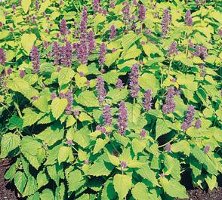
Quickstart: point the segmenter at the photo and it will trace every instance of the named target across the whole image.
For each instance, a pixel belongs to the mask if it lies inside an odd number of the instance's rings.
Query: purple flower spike
[[[93,0],[93,8],[94,12],[98,12],[100,7],[100,0]]]
[[[188,26],[192,26],[193,24],[192,16],[191,15],[191,11],[189,10],[187,10],[185,16],[185,24]]]
[[[40,57],[38,49],[36,46],[32,46],[34,47],[32,48],[30,56],[31,58],[33,68],[33,72],[36,73],[38,73],[40,69]]]
[[[124,135],[126,131],[127,127],[127,111],[125,103],[122,100],[119,105],[119,109],[118,120],[118,132],[122,135]]]
[[[140,132],[140,137],[143,138],[145,138],[147,134],[145,130],[146,129],[142,129],[141,134]]]
[[[1,47],[0,49],[0,63],[1,65],[5,65],[6,60],[6,56],[4,51]]]
[[[139,20],[141,21],[145,20],[146,16],[146,7],[142,4],[140,4],[139,7]]]
[[[105,99],[106,95],[105,84],[104,85],[104,80],[100,75],[97,79],[97,82],[96,87],[98,99],[100,104],[102,104]]]
[[[190,126],[191,128],[192,123],[194,118],[195,110],[194,106],[190,105],[192,106],[189,106],[187,111],[185,119],[181,127],[183,131],[186,131]]]
[[[56,42],[54,42],[53,45],[52,49],[52,53],[54,61],[54,65],[59,65],[60,61],[60,47],[58,43]]]
[[[118,78],[117,82],[116,83],[116,88],[119,89],[123,89],[124,87],[122,80]]]
[[[163,13],[162,25],[161,23],[162,27],[162,35],[165,37],[169,31],[169,26],[171,23],[172,17],[170,13],[169,9],[165,9]]]
[[[133,98],[136,98],[138,95],[140,88],[138,83],[139,73],[139,68],[137,64],[134,64],[132,67],[131,72],[129,76],[130,76],[130,93]]]
[[[91,30],[88,34],[88,46],[89,52],[92,52],[95,48],[95,39],[94,32]]]
[[[151,109],[152,105],[152,90],[148,89],[144,94],[144,97],[143,106],[146,111],[149,111]]]
[[[61,50],[60,55],[61,53],[61,63],[63,66],[70,67],[72,64],[72,46],[70,42],[66,42],[66,45],[60,48]]]
[[[81,43],[77,45],[77,56],[79,61],[83,64],[87,64],[88,60],[88,46],[86,42],[82,41]]]
[[[130,19],[130,4],[128,2],[124,2],[125,5],[122,10],[123,16],[124,21],[128,22]]]
[[[197,45],[195,48],[196,51],[194,53],[195,56],[200,57],[203,61],[208,55],[207,48],[202,45]]]
[[[218,34],[221,38],[222,36],[222,29],[219,29],[218,32]]]
[[[99,65],[102,66],[104,64],[105,60],[106,51],[106,47],[105,43],[102,43],[100,47],[99,56]]]
[[[164,148],[165,151],[167,152],[171,152],[171,144],[169,143],[167,143]]]
[[[67,99],[68,103],[68,104],[66,108],[66,114],[71,114],[72,112],[73,97],[73,93],[72,90],[70,90],[65,93],[61,93],[58,95],[62,98],[63,98]]]
[[[110,39],[111,39],[115,38],[116,34],[116,29],[114,25],[113,24],[110,28]]]
[[[170,46],[168,50],[168,55],[170,56],[178,54],[177,43],[175,40]]]
[[[167,93],[165,103],[162,108],[162,112],[163,110],[164,114],[168,114],[173,112],[176,106],[174,99],[174,95],[175,96],[177,92],[175,91],[174,87],[169,87],[167,91]]]
[[[103,111],[103,115],[104,125],[111,125],[112,123],[112,118],[111,109],[109,105],[105,105],[107,106],[104,106]]]
[[[197,119],[195,123],[195,128],[197,129],[201,128],[201,123],[202,123],[200,119]]]
[[[206,145],[204,148],[204,150],[203,150],[206,155],[210,150],[210,145]]]
[[[22,79],[25,75],[25,71],[24,70],[20,70],[19,73],[19,75]]]
[[[80,24],[80,31],[81,35],[82,33],[86,33],[87,32],[87,28],[88,16],[87,8],[85,5],[82,12],[82,16]]]
[[[125,161],[121,161],[120,164],[122,170],[126,168],[127,167],[127,163]]]
[[[66,20],[64,19],[62,19],[60,23],[60,31],[61,35],[67,35],[68,34],[68,30]]]

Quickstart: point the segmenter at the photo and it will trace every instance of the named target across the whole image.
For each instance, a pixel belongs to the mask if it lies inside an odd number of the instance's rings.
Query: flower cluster
[[[61,35],[67,35],[68,34],[68,30],[66,20],[63,18],[60,23],[60,31]]]
[[[137,64],[134,64],[132,67],[130,74],[129,73],[130,81],[129,85],[130,87],[130,93],[133,98],[137,97],[140,89],[138,82],[139,74],[139,68]]]
[[[146,16],[146,7],[142,4],[140,4],[139,7],[139,20],[141,21],[145,20]]]
[[[59,42],[54,42],[52,48],[52,54],[54,61],[54,65],[59,65],[60,63],[60,47],[58,43]]]
[[[127,114],[127,110],[126,107],[125,102],[121,101],[119,105],[118,121],[118,132],[122,135],[124,135],[126,131],[127,127],[128,118]]]
[[[166,96],[165,103],[162,108],[162,110],[164,114],[168,114],[173,112],[176,106],[174,99],[174,95],[175,96],[177,92],[175,90],[173,86],[172,86],[168,88]]]
[[[91,29],[88,34],[88,51],[91,52],[95,49],[95,38],[94,33]]]
[[[195,111],[194,106],[190,105],[192,106],[189,106],[188,108],[184,122],[183,122],[181,127],[183,131],[185,131],[192,126],[192,124],[194,117]]]
[[[168,50],[168,55],[170,56],[178,54],[177,43],[175,40],[170,46]]]
[[[111,107],[109,105],[105,105],[103,109],[103,117],[104,125],[111,125],[112,124],[112,120]]]
[[[195,49],[194,55],[201,58],[203,61],[208,55],[207,48],[202,45],[197,45],[196,44]]]
[[[70,42],[66,42],[66,44],[60,48],[61,53],[60,51],[61,59],[61,64],[64,66],[70,67],[72,64],[72,46]]]
[[[105,87],[104,80],[100,75],[97,79],[96,89],[97,91],[98,100],[100,104],[104,101],[106,96],[106,92]]]
[[[218,32],[218,34],[221,38],[222,36],[222,29],[219,29]]]
[[[38,47],[34,46],[33,45],[30,56],[31,58],[33,68],[33,72],[35,73],[39,72],[40,68],[40,57]]]
[[[65,93],[60,93],[60,97],[63,98],[67,99],[68,103],[67,107],[66,108],[66,114],[71,114],[72,112],[73,97],[73,93],[72,90],[69,90]]]
[[[5,65],[6,60],[6,56],[4,51],[1,47],[0,49],[0,63],[1,65]]]
[[[144,94],[144,97],[143,106],[146,111],[149,111],[151,109],[152,105],[152,90],[148,89]]]
[[[191,11],[189,10],[187,10],[185,16],[185,24],[188,26],[192,26],[193,24],[192,16],[191,15]]]
[[[128,22],[130,19],[130,4],[128,2],[124,2],[125,5],[124,6],[122,10],[123,16],[124,21]]]
[[[147,134],[145,129],[142,129],[141,133],[140,131],[140,136],[141,138],[145,138]]]
[[[100,0],[93,0],[93,8],[94,12],[98,12],[100,7]]]
[[[169,9],[165,9],[163,13],[163,17],[161,25],[162,25],[162,35],[165,36],[166,36],[169,31],[169,27],[171,23],[172,17],[170,13]]]
[[[118,78],[117,82],[116,83],[116,88],[119,89],[123,89],[124,87],[124,85],[121,79]]]
[[[197,129],[201,128],[201,125],[202,123],[200,119],[197,119],[195,123],[195,128]]]
[[[110,28],[110,39],[113,39],[116,35],[116,29],[114,25],[113,24]]]
[[[102,66],[104,64],[105,60],[106,51],[106,47],[105,43],[103,43],[100,45],[99,56],[99,65]]]

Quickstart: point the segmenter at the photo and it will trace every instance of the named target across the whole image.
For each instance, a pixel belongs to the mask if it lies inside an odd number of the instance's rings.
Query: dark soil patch
[[[1,161],[0,162],[0,200],[16,200],[18,199],[15,194],[15,190],[11,183],[7,182],[4,178],[5,171],[9,168],[10,164],[11,163],[7,160],[3,160]]]
[[[10,162],[7,160],[4,160],[0,161],[0,200],[18,200],[13,184],[12,184],[8,182],[4,179],[4,175],[6,171],[9,167],[10,166]],[[222,187],[218,187],[218,188],[211,191],[204,191],[200,189],[193,189],[188,191],[189,196],[189,200],[222,200]]]

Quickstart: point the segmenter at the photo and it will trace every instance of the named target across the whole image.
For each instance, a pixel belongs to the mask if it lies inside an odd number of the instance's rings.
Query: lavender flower
[[[125,161],[121,161],[120,164],[120,166],[122,170],[126,168],[127,167],[127,163]]]
[[[70,67],[72,64],[72,46],[70,42],[66,42],[65,46],[64,46],[60,48],[61,50],[60,55],[61,53],[61,64],[65,66]]]
[[[40,70],[40,57],[38,49],[36,46],[32,46],[34,47],[32,48],[30,56],[31,58],[33,68],[33,72],[36,73]]]
[[[98,99],[100,104],[104,101],[106,96],[106,92],[105,87],[104,80],[100,75],[97,79],[97,83],[96,87]]]
[[[63,98],[67,99],[68,103],[67,107],[66,108],[66,114],[71,114],[72,112],[73,97],[73,93],[72,90],[69,90],[65,93],[60,93],[60,97]]]
[[[170,56],[178,54],[177,43],[175,40],[170,46],[168,50],[168,55]]]
[[[132,67],[131,72],[129,76],[130,76],[130,93],[133,98],[137,97],[140,89],[138,82],[139,74],[139,68],[137,64],[134,64]]]
[[[73,109],[73,114],[76,118],[77,117],[80,115],[80,111],[76,109],[74,111]]]
[[[93,8],[94,12],[98,12],[98,11],[100,7],[100,0],[93,0]]]
[[[146,129],[142,129],[141,134],[140,132],[140,137],[143,138],[145,138],[147,134],[145,130]]]
[[[41,9],[40,8],[39,0],[35,0],[35,9],[37,10]]]
[[[187,10],[185,16],[185,22],[187,26],[192,26],[193,24],[192,16],[191,15],[191,11],[189,10]]]
[[[122,10],[123,16],[123,18],[127,23],[130,19],[130,4],[128,2],[124,2],[125,5]]]
[[[167,152],[171,152],[171,144],[169,143],[167,143],[164,148],[165,151]]]
[[[80,25],[80,33],[86,33],[87,29],[88,15],[87,11],[87,7],[85,5],[82,12],[82,15]]]
[[[222,36],[222,29],[219,29],[218,32],[218,34],[221,38]]]
[[[149,111],[151,109],[152,105],[152,90],[148,89],[144,94],[144,97],[143,106],[146,111]]]
[[[0,63],[1,65],[5,65],[6,60],[6,56],[4,51],[1,47],[0,49]]]
[[[203,61],[208,55],[207,48],[202,45],[196,45],[195,49],[196,51],[194,53],[195,56],[200,57]]]
[[[110,28],[110,39],[113,39],[116,35],[116,29],[114,25],[113,24]]]
[[[81,43],[77,45],[77,50],[76,48],[77,52],[77,57],[79,61],[83,64],[87,64],[88,60],[88,46],[86,42],[82,41]]]
[[[56,42],[54,42],[53,45],[52,49],[52,53],[54,61],[54,65],[59,65],[60,61],[60,47],[58,43]]]
[[[127,127],[128,118],[127,115],[127,111],[125,103],[122,100],[119,105],[119,109],[118,120],[118,132],[122,135],[124,135],[126,131]]]
[[[92,30],[88,33],[88,48],[89,52],[92,52],[95,48],[95,40],[94,36],[95,38],[94,33]]]
[[[25,71],[24,70],[20,70],[19,73],[19,75],[22,79],[25,75]]]
[[[105,105],[107,106],[104,106],[103,111],[103,115],[104,125],[111,125],[112,123],[112,118],[111,109],[109,105]]]
[[[197,119],[195,123],[195,128],[197,129],[201,128],[201,123],[202,123],[200,119]]]
[[[170,13],[169,9],[165,9],[163,13],[163,17],[161,25],[162,25],[162,35],[165,37],[169,31],[169,26],[171,23],[172,17]]]
[[[139,7],[139,20],[141,21],[145,20],[146,16],[146,7],[142,4],[140,4]]]
[[[119,89],[123,89],[124,87],[122,80],[118,78],[117,82],[116,83],[116,88]]]
[[[200,70],[200,76],[203,77],[206,75],[206,69],[204,64],[200,64],[199,66]]]
[[[100,47],[99,56],[99,65],[102,66],[104,64],[105,60],[106,51],[106,47],[105,43],[102,43]]]
[[[204,150],[203,150],[206,155],[210,150],[210,145],[206,145],[204,148]]]
[[[195,111],[194,107],[192,105],[188,107],[188,108],[184,122],[183,122],[181,127],[183,131],[185,131],[190,127],[191,127],[194,117]]]
[[[176,106],[174,99],[175,94],[176,96],[176,92],[174,88],[175,87],[169,87],[167,91],[167,93],[165,103],[162,108],[162,112],[163,110],[164,114],[168,114],[174,111],[174,110]]]
[[[66,20],[63,18],[60,23],[60,31],[61,35],[65,35],[68,34],[68,30]]]
[[[56,98],[57,97],[56,93],[51,93],[50,98],[52,100]]]

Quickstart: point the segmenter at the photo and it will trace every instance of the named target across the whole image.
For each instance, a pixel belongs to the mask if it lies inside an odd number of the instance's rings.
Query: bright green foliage
[[[193,1],[159,1],[139,0],[137,5],[131,0],[101,0],[97,12],[94,0],[41,0],[9,0],[0,2],[0,159],[10,158],[14,161],[4,176],[14,184],[22,198],[29,200],[97,200],[105,200],[128,199],[143,200],[147,199],[158,200],[187,198],[186,185],[181,184],[185,174],[190,173],[192,186],[212,189],[218,186],[218,177],[222,172],[222,98],[222,4],[218,1],[208,1],[200,5]],[[195,114],[186,113],[190,105],[194,106]],[[172,112],[164,112],[166,104],[173,107]],[[138,64],[138,74],[131,71],[134,64]],[[127,114],[124,109],[119,110],[120,102],[124,102]],[[132,99],[132,90],[138,90],[138,95]],[[146,7],[144,13],[139,9],[142,4]],[[186,16],[187,10],[191,10],[191,16]],[[168,93],[170,88],[174,90],[173,95]],[[144,99],[144,95],[148,97],[150,91],[152,97]],[[120,134],[122,128],[126,128],[124,134]],[[186,20],[192,16],[192,23]],[[127,2],[130,8],[127,15]],[[82,13],[85,8],[88,15]],[[164,16],[167,12],[167,8],[170,16]],[[176,50],[171,46],[176,44]]]

